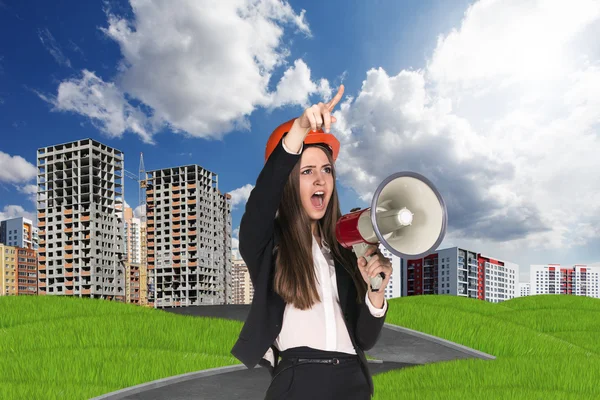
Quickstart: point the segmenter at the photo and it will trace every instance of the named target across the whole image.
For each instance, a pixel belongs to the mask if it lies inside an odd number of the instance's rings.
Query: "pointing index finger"
[[[344,85],[340,85],[340,87],[335,97],[327,103],[327,107],[329,110],[331,112],[340,100],[342,98],[344,91]]]

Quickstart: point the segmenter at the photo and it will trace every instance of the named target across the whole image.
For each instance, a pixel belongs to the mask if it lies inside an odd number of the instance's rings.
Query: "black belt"
[[[296,361],[303,364],[308,363],[326,364],[337,365],[348,362],[356,361],[358,359],[354,357],[350,357],[352,358],[295,358]]]
[[[280,374],[287,369],[292,368],[298,365],[307,364],[321,364],[338,365],[343,363],[354,362],[360,361],[359,360],[358,356],[326,358],[315,358],[293,357],[288,356],[282,358],[277,364],[275,368],[271,372],[272,378],[273,380]]]

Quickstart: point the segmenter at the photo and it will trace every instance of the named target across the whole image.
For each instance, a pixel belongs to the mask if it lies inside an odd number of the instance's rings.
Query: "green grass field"
[[[0,297],[0,399],[86,399],[123,388],[166,377],[221,366],[240,364],[229,352],[243,323],[234,321],[184,316],[132,305],[96,300],[51,296],[47,297]],[[387,322],[441,337],[496,356],[496,360],[459,360],[409,368],[374,376],[377,399],[536,399],[540,398],[583,399],[600,398],[600,300],[582,297],[554,296],[535,296],[515,299],[499,304],[448,296],[419,296],[391,300]]]
[[[53,296],[35,297],[0,297],[0,399],[87,399],[123,388],[154,380],[195,371],[241,363],[229,353],[242,326],[241,322],[176,315],[162,311],[126,304],[98,300]]]
[[[545,295],[524,297],[497,304],[459,297],[438,295],[400,298],[389,301],[391,306],[386,322],[437,336],[496,356],[496,360],[468,359],[437,363],[394,371],[375,376],[376,399],[544,399],[549,398],[572,399],[600,399],[600,300],[586,297]]]

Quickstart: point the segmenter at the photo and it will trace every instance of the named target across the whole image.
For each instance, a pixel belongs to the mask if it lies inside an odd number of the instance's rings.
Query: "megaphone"
[[[381,244],[394,255],[403,258],[421,258],[438,248],[445,235],[447,226],[447,210],[444,200],[434,185],[425,177],[415,172],[405,171],[392,174],[380,183],[375,192],[369,208],[351,212],[341,217],[336,223],[336,238],[343,247],[352,248],[357,257],[362,257],[369,246]],[[370,279],[371,290],[378,292],[385,276],[383,272]],[[364,257],[369,261],[370,257]]]

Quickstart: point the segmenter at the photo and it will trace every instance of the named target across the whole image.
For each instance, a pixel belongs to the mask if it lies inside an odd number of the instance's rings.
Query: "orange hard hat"
[[[306,136],[303,143],[306,145],[313,144],[324,144],[330,148],[334,162],[335,162],[339,153],[340,143],[334,135],[326,133],[321,129],[313,132],[311,128]],[[282,124],[276,128],[270,136],[267,143],[265,153],[265,163],[283,136],[285,134],[290,131],[296,118],[293,119]]]

